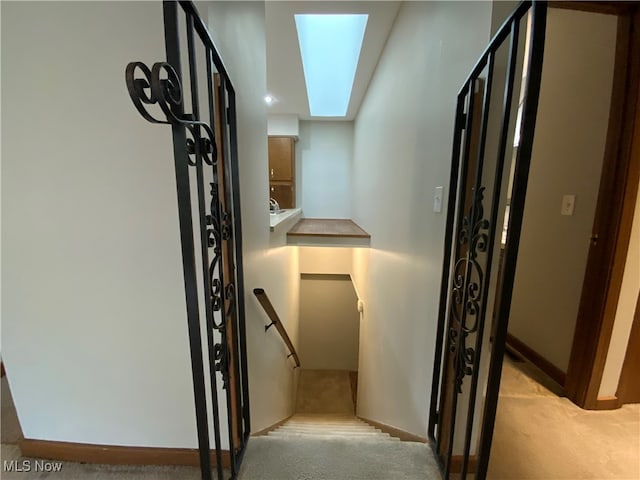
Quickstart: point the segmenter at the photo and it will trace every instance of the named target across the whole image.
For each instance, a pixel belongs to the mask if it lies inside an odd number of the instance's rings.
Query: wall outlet
[[[561,215],[567,216],[571,216],[574,214],[575,202],[575,195],[563,195],[562,200],[561,211]]]
[[[444,188],[443,186],[439,186],[435,188],[433,211],[436,213],[440,213],[442,212],[442,208],[443,196]]]

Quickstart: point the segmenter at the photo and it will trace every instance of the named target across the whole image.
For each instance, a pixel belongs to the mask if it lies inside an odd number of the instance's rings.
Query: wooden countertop
[[[304,218],[294,225],[291,230],[287,233],[287,237],[340,237],[366,239],[370,239],[370,235],[350,219],[326,219]]]

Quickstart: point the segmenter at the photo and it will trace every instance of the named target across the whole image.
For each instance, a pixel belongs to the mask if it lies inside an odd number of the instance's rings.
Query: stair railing
[[[270,301],[268,296],[263,288],[256,288],[252,291],[265,311],[271,321],[271,324],[265,326],[265,332],[269,330],[270,327],[275,326],[278,332],[291,353],[286,358],[293,357],[295,364],[295,369],[301,366],[297,352],[286,331],[278,315]]]

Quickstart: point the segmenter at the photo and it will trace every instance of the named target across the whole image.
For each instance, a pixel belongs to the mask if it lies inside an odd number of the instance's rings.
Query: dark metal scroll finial
[[[168,62],[156,62],[150,70],[143,62],[135,61],[128,64],[125,70],[125,79],[129,95],[134,105],[143,118],[151,123],[162,124],[181,125],[187,128],[193,139],[188,140],[187,148],[190,154],[199,153],[207,164],[214,165],[217,161],[217,151],[214,132],[208,123],[194,119],[192,114],[177,115],[175,110],[183,104],[182,84],[176,71]],[[158,118],[151,114],[146,107],[153,105],[158,105],[166,118]],[[201,129],[206,133],[205,138],[200,135]]]

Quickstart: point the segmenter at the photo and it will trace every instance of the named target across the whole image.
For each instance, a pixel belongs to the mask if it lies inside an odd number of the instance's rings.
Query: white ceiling
[[[353,120],[357,113],[400,5],[400,1],[293,1],[266,1],[267,74],[267,83],[268,93],[275,97],[276,101],[267,109],[269,114],[296,114],[302,120],[316,119],[333,120]],[[305,82],[294,17],[297,13],[336,13],[365,14],[369,15],[362,48],[346,117],[310,117]]]

